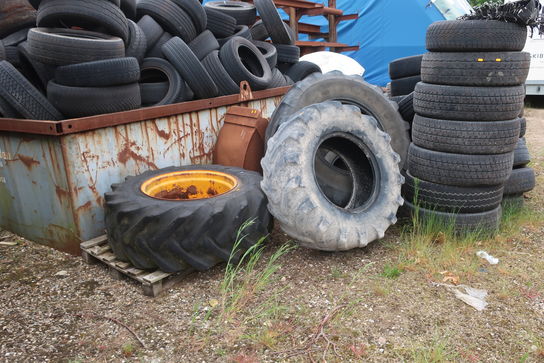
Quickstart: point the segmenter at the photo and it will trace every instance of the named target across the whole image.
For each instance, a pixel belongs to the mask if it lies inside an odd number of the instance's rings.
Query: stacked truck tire
[[[28,11],[30,18],[21,19],[20,26],[6,31],[0,43],[0,117],[55,120],[131,110],[142,107],[155,106],[240,93],[241,81],[247,81],[254,91],[287,86],[321,70],[313,64],[299,61],[300,49],[295,45],[296,35],[282,20],[272,0],[257,0],[254,5],[239,1],[213,1],[203,5],[197,0],[125,0],[121,1],[99,0],[44,0],[31,3],[38,9]],[[261,20],[256,22],[258,10]]]
[[[523,183],[511,180],[517,176],[525,182],[532,170],[512,173],[512,169],[526,165],[525,161],[516,164],[515,155],[524,153],[526,149],[520,145],[515,153],[516,148],[520,143],[521,114],[525,94],[523,85],[529,70],[530,54],[522,52],[527,35],[525,27],[498,21],[462,20],[435,22],[427,31],[427,48],[430,52],[423,56],[421,66],[421,82],[417,84],[413,98],[415,114],[412,126],[412,143],[409,149],[406,183],[403,192],[409,208],[425,219],[437,217],[449,219],[457,231],[497,230],[500,222],[503,193],[513,194],[509,188]],[[518,192],[528,191],[529,187],[520,188]]]

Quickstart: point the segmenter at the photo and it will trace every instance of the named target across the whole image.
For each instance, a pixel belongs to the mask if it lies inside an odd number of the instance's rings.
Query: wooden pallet
[[[108,243],[107,236],[103,235],[80,244],[83,260],[88,264],[95,264],[101,262],[107,265],[111,277],[117,280],[126,277],[141,283],[144,295],[153,297],[157,296],[184,278],[194,270],[189,270],[177,273],[168,273],[158,270],[152,272],[135,268],[128,262],[119,261],[113,253]]]

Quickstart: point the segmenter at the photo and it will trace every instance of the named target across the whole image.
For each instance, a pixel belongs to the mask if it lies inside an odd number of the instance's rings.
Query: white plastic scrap
[[[488,294],[486,290],[478,289],[474,288],[464,285],[460,285],[456,286],[447,284],[438,283],[434,283],[434,285],[439,286],[444,286],[450,291],[454,293],[456,298],[457,298],[478,311],[483,311],[488,304],[485,300]],[[461,289],[464,289],[465,292],[462,292]]]
[[[479,251],[475,254],[479,257],[488,261],[490,265],[495,265],[499,263],[499,259],[494,257],[491,255],[490,255],[485,251]]]

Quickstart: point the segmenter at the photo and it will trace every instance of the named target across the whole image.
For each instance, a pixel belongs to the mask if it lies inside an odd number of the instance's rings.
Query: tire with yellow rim
[[[267,209],[267,200],[259,185],[262,177],[257,173],[237,168],[214,165],[192,165],[194,166],[173,167],[147,172],[137,176],[127,177],[124,183],[112,185],[112,191],[105,194],[105,219],[109,242],[116,256],[121,260],[128,261],[139,269],[153,269],[158,268],[165,272],[177,272],[192,268],[202,271],[222,262],[228,261],[241,226],[249,220],[255,220],[242,233],[245,237],[240,246],[241,251],[246,249],[268,234],[272,219]]]

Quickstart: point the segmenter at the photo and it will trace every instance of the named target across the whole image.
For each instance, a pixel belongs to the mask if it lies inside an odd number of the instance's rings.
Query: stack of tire
[[[404,196],[410,209],[418,212],[423,219],[437,218],[450,220],[458,232],[479,230],[496,231],[500,223],[502,197],[505,184],[511,175],[515,149],[520,135],[520,120],[518,116],[522,110],[525,93],[523,84],[527,76],[530,62],[530,54],[521,52],[526,41],[527,29],[514,24],[497,21],[469,20],[435,22],[428,28],[426,44],[429,52],[424,55],[421,66],[421,82],[417,84],[414,94],[414,107],[416,114],[412,127],[412,143],[409,148],[408,167]]]
[[[389,64],[389,73],[391,80],[389,87],[391,99],[398,103],[399,112],[404,120],[410,124],[412,123],[415,115],[413,108],[413,92],[417,83],[421,81],[421,64],[423,55],[418,55],[396,59]]]
[[[24,30],[9,36],[5,43],[12,47],[17,46],[15,53],[0,45],[0,60],[7,58],[12,64],[3,63],[0,69],[0,111],[4,117],[54,120],[130,110],[144,106],[154,106],[239,93],[241,81],[248,81],[253,90],[261,90],[289,85],[320,69],[314,65],[297,65],[300,49],[293,44],[295,36],[284,23],[271,0],[255,1],[263,20],[249,29],[256,21],[256,6],[238,1],[209,2],[205,8],[198,0],[121,0],[40,0],[32,3],[39,8],[34,17],[38,27]],[[252,40],[252,31],[265,40],[270,32],[274,44]],[[18,72],[12,65],[19,67],[23,72]],[[10,83],[12,79],[17,79],[14,85]],[[276,67],[281,67],[285,75]]]

